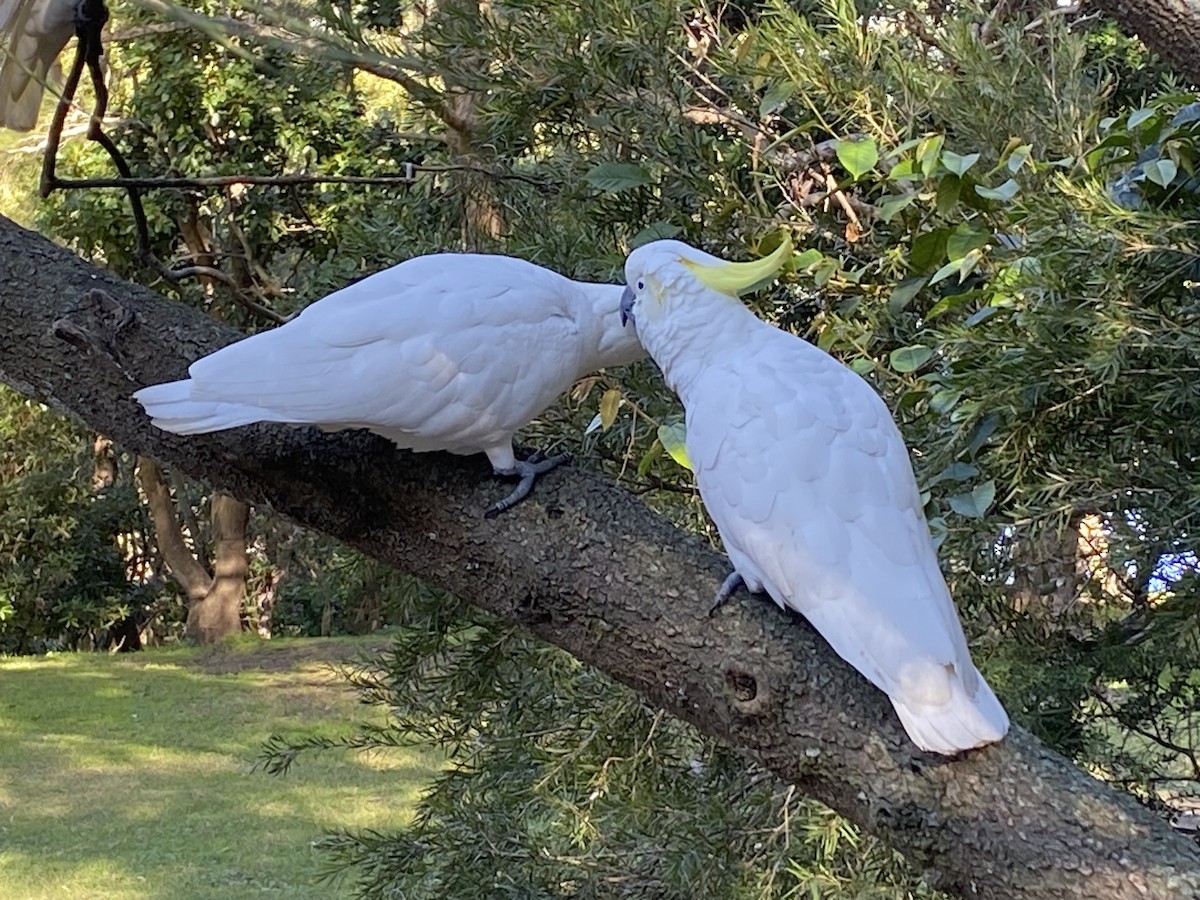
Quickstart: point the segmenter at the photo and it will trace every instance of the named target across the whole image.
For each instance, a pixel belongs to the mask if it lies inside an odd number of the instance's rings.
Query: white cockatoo
[[[574,281],[532,263],[507,256],[446,253],[415,257],[322,298],[286,324],[241,340],[191,364],[188,379],[146,387],[134,394],[158,427],[180,434],[211,432],[256,422],[311,424],[326,430],[362,427],[389,439],[402,449],[486,454],[497,474],[521,477],[513,493],[488,510],[491,516],[524,498],[536,477],[569,457],[524,461],[514,458],[512,435],[547,408],[574,381],[599,368],[625,364],[646,356],[634,334],[619,323],[622,286]]]
[[[741,583],[804,615],[843,658],[889,696],[908,735],[920,748],[948,755],[1000,740],[1009,728],[1006,712],[973,664],[956,611],[937,562],[905,443],[881,397],[858,375],[816,347],[755,317],[738,299],[738,294],[774,274],[791,252],[790,240],[760,262],[729,263],[676,241],[656,241],[636,249],[627,259],[622,318],[633,322],[642,343],[682,401],[686,414],[686,448],[704,504],[717,526],[735,570],[718,595],[718,604]]]
[[[20,131],[28,131],[35,127],[46,81],[57,58],[75,31],[77,0],[0,0],[0,126]]]

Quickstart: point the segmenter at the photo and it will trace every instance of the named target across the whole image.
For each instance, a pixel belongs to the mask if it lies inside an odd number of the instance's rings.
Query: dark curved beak
[[[624,328],[631,321],[637,326],[633,312],[633,307],[635,296],[631,288],[626,285],[621,299],[620,308],[621,321]]]

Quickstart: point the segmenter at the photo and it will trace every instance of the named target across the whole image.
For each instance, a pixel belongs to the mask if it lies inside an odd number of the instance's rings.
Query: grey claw
[[[521,479],[511,493],[488,509],[485,513],[485,518],[491,519],[515,505],[528,495],[537,477],[571,460],[571,455],[567,453],[543,459],[540,451],[524,461],[517,461],[511,474],[516,474]]]
[[[711,605],[708,612],[709,617],[713,616],[720,607],[741,587],[746,586],[742,576],[736,571],[734,571],[725,578],[717,592]]]

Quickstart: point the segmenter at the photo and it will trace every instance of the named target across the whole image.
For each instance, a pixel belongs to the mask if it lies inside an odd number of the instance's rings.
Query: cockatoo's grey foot
[[[725,578],[717,592],[708,613],[710,617],[715,614],[718,609],[741,587],[745,587],[745,583],[741,575],[735,570]]]
[[[485,518],[493,518],[518,503],[528,495],[537,477],[571,460],[571,455],[567,453],[545,458],[541,451],[536,451],[528,460],[522,461],[518,460],[511,471],[496,473],[503,475],[516,475],[521,479],[512,492],[506,497],[496,503],[485,512]]]

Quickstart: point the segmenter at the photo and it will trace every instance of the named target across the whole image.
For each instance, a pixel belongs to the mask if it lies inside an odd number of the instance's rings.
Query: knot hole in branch
[[[738,713],[744,716],[757,716],[765,713],[769,700],[769,690],[765,679],[746,671],[735,664],[726,666],[724,675],[726,688],[732,699],[733,706]]]

